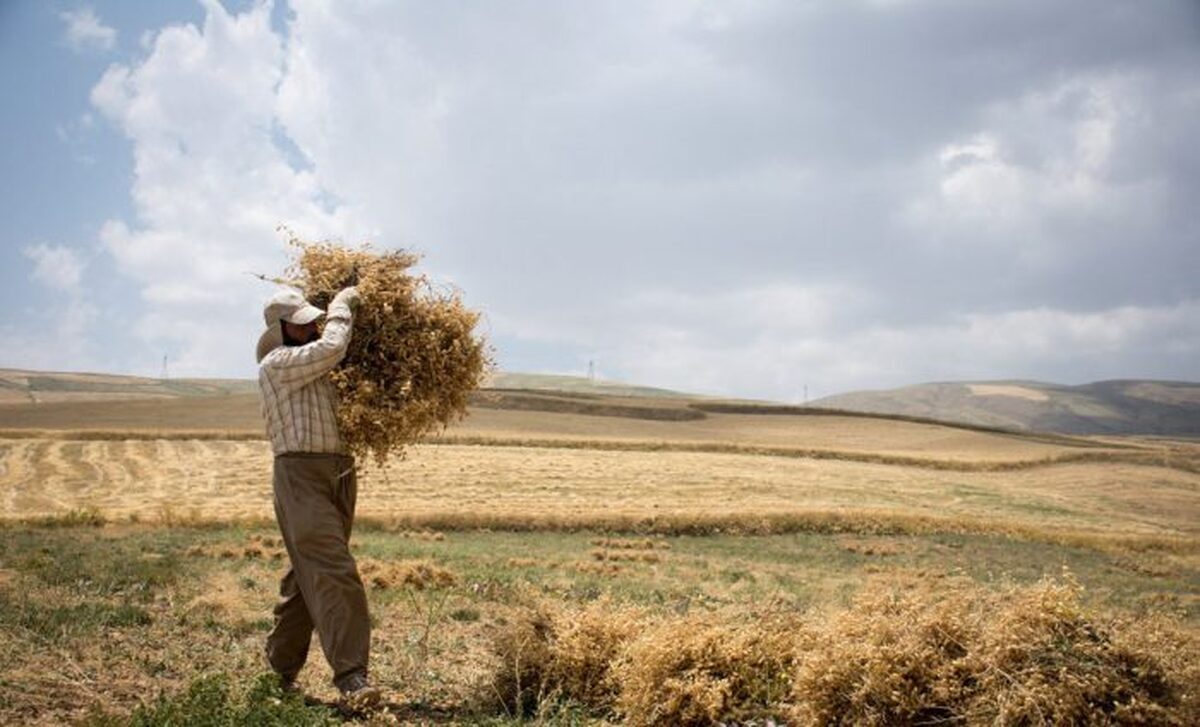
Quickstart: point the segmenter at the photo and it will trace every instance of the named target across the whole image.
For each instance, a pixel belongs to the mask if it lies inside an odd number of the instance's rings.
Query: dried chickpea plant
[[[337,414],[343,440],[355,456],[372,455],[380,465],[390,455],[404,455],[405,447],[465,416],[470,393],[479,387],[494,366],[489,346],[477,329],[481,314],[466,307],[458,290],[433,284],[426,276],[412,271],[420,256],[404,250],[377,251],[367,244],[351,248],[329,241],[305,242],[283,227],[295,256],[283,278],[302,290],[311,303],[324,309],[342,288],[355,284],[361,296],[347,355],[331,376],[341,398]]]

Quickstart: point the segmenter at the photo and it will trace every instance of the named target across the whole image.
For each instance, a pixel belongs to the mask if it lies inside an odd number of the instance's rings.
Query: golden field
[[[558,446],[524,446],[509,440],[507,445],[424,444],[383,468],[364,463],[360,483],[360,516],[418,527],[468,524],[521,526],[521,520],[585,527],[609,527],[661,521],[783,521],[786,517],[819,514],[867,515],[899,523],[920,518],[993,530],[1004,525],[1131,536],[1196,537],[1200,529],[1196,506],[1200,474],[1167,466],[1117,461],[1027,465],[1011,471],[980,471],[808,457],[702,451],[609,450],[599,443],[561,440]],[[271,518],[270,453],[265,442],[216,440],[82,440],[33,438],[0,440],[0,516],[14,520],[93,508],[115,519],[261,520]],[[1028,460],[986,460],[1010,465]]]
[[[531,521],[601,527],[652,520],[783,518],[809,514],[869,514],[885,520],[925,519],[1101,533],[1190,538],[1200,533],[1200,446],[1186,442],[1018,434],[863,416],[702,413],[702,419],[652,420],[638,413],[688,411],[683,401],[606,398],[600,400],[540,395],[526,397],[536,403],[616,408],[620,415],[476,407],[464,422],[380,466],[361,462],[359,515],[411,525]],[[0,518],[19,519],[93,508],[110,517],[153,520],[163,515],[214,520],[270,518],[270,451],[261,436],[254,396],[167,401],[95,402],[0,408]]]
[[[1186,441],[1020,434],[891,418],[815,413],[726,413],[682,399],[498,391],[479,397],[467,420],[382,466],[361,463],[356,549],[376,620],[372,671],[391,696],[387,709],[365,718],[372,723],[624,722],[654,724],[777,721],[802,724],[851,723],[1185,723],[1198,714],[1196,636],[1200,618],[1200,446]],[[276,697],[258,678],[275,583],[286,563],[271,522],[270,460],[253,395],[0,404],[0,641],[13,657],[0,671],[0,722],[9,723],[169,724],[217,705],[244,720],[322,723],[345,717],[321,705],[333,697],[317,649],[303,679],[311,704]]]

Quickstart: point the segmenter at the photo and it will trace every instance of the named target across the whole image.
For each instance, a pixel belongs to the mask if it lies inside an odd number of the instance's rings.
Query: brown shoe
[[[294,677],[290,678],[282,675],[280,677],[280,690],[285,695],[298,694],[302,694],[303,690]]]
[[[349,677],[339,686],[341,693],[341,704],[347,709],[358,712],[372,709],[382,704],[382,693],[380,689],[370,684],[365,676],[357,674]]]

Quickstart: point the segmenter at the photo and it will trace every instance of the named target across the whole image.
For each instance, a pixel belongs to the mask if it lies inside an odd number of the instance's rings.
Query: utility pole
[[[594,383],[595,379],[594,360],[589,360],[588,378],[589,382]]]
[[[164,353],[162,364],[161,378],[164,382],[169,378],[168,373],[168,356]]]

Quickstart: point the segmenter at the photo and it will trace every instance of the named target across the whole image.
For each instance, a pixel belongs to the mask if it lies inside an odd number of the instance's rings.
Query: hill
[[[14,369],[0,369],[0,404],[139,399],[152,399],[243,394],[257,394],[257,383],[250,379],[223,379],[201,378],[162,379],[112,374],[37,371]],[[524,390],[626,397],[685,398],[689,395],[669,390],[576,376],[499,372],[492,376],[486,388],[504,390]]]
[[[726,402],[670,390],[573,376],[499,372],[472,399],[472,410],[509,410],[674,421],[704,419],[706,414],[741,414],[770,413],[808,416],[841,412],[896,416],[1010,430],[1072,434],[1142,434],[1172,436],[1200,436],[1200,383],[1139,380],[1103,381],[1075,387],[1031,381],[998,381],[930,383],[889,390],[856,392],[823,398],[805,407],[779,407],[764,403]],[[169,420],[194,420],[192,427],[226,429],[259,429],[257,383],[248,379],[159,379],[132,376],[0,369],[0,407],[7,426],[47,426],[36,422],[65,419],[114,426],[129,419],[150,421],[162,414]],[[124,402],[117,408],[102,406],[107,402]]]
[[[256,393],[258,388],[254,381],[235,379],[159,379],[133,376],[68,372],[49,372],[14,369],[0,369],[0,404],[139,399],[152,399]]]
[[[929,383],[888,390],[855,392],[827,397],[813,402],[813,406],[871,413],[933,418],[945,421],[1030,431],[1044,431],[1074,434],[1141,434],[1175,436],[1200,436],[1200,383],[1144,380],[1112,380],[1072,386],[1032,381],[996,381]]]
[[[632,397],[699,398],[686,393],[660,388],[634,385],[621,382],[592,379],[586,377],[562,375],[497,372],[491,378],[486,388],[582,393]]]

